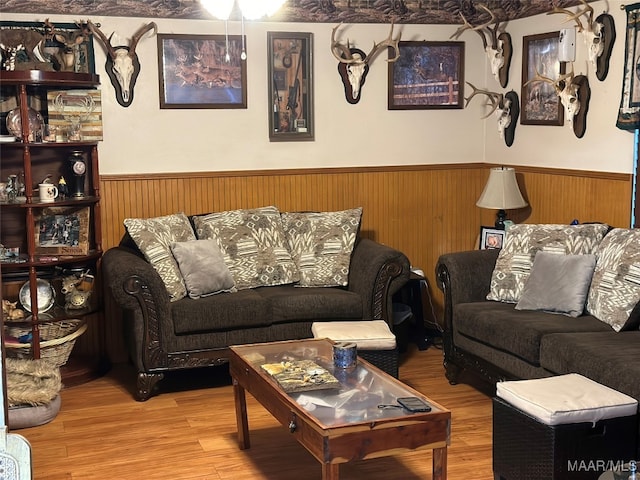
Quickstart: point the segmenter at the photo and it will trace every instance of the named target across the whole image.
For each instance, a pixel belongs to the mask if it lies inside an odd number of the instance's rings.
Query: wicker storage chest
[[[594,425],[590,422],[555,425],[547,425],[501,399],[496,397],[493,401],[493,467],[495,480],[595,480],[605,471],[613,465],[624,463],[635,457],[637,421],[636,415],[602,420]]]

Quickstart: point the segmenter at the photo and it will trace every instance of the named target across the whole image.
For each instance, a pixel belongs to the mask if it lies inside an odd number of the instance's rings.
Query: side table
[[[394,295],[393,302],[402,303],[408,305],[411,309],[413,316],[414,323],[409,334],[409,340],[417,345],[420,350],[425,350],[432,344],[435,337],[441,336],[440,332],[437,328],[438,323],[433,311],[428,281],[424,275],[412,270],[408,282]],[[433,328],[428,329],[427,324],[433,325]]]

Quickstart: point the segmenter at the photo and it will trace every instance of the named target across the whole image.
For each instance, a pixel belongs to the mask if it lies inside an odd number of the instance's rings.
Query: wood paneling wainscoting
[[[147,175],[101,175],[103,249],[117,245],[124,232],[123,219],[133,217],[153,217],[182,211],[188,215],[235,209],[275,205],[282,211],[328,211],[363,206],[362,235],[403,251],[414,266],[423,270],[428,278],[437,314],[441,311],[442,298],[435,285],[433,269],[440,254],[474,248],[481,225],[493,225],[496,211],[479,209],[475,204],[488,177],[489,164],[430,165],[300,170],[277,170],[151,174]],[[519,223],[570,223],[574,218],[582,222],[599,221],[618,227],[628,227],[630,223],[632,174],[623,174],[526,167],[515,167],[521,188],[530,205],[527,209],[510,213],[509,218]],[[120,320],[107,303],[105,315],[107,349],[112,362],[121,362],[127,359],[122,339]],[[79,340],[76,348],[81,351],[99,343],[89,335]]]

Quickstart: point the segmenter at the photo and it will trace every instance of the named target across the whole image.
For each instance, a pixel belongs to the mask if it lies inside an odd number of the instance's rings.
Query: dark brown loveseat
[[[384,319],[392,326],[392,295],[408,281],[411,267],[406,256],[398,251],[366,238],[358,238],[352,254],[347,287],[298,288],[292,285],[262,287],[215,295],[194,300],[187,297],[172,303],[159,275],[145,259],[129,235],[125,234],[119,246],[108,250],[103,256],[102,265],[106,294],[111,296],[122,311],[126,339],[132,361],[138,373],[135,398],[143,402],[153,394],[153,388],[163,377],[165,371],[217,365],[227,362],[227,349],[229,345],[308,338],[312,337],[311,326],[314,321],[343,320]]]

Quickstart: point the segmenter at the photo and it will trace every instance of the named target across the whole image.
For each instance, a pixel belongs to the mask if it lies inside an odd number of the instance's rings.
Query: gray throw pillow
[[[232,290],[234,286],[234,280],[225,262],[222,254],[215,240],[195,240],[191,241],[173,243],[171,248],[185,282],[189,297],[194,299]]]
[[[567,315],[573,317],[578,317],[583,313],[596,262],[596,256],[591,254],[579,255],[565,255],[539,251],[535,257],[532,268],[521,297],[515,308],[519,310],[539,310]]]

